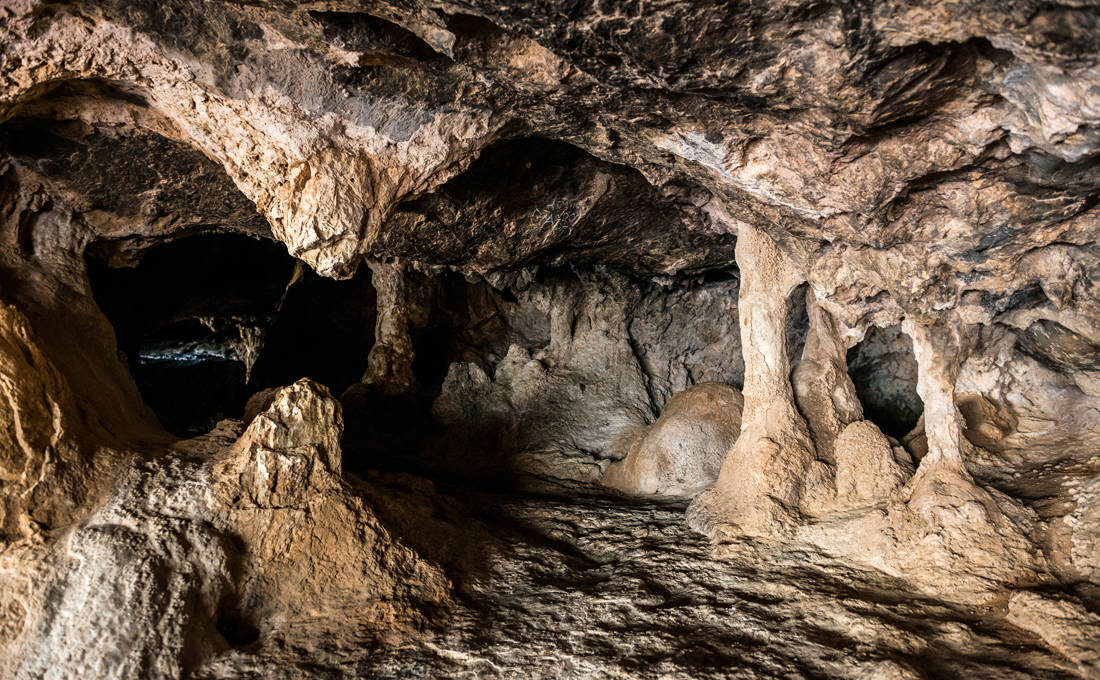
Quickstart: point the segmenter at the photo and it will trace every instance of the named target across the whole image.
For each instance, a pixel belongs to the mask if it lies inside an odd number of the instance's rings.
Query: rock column
[[[739,296],[742,344],[745,364],[744,405],[741,434],[723,463],[717,483],[698,497],[688,510],[688,524],[718,540],[743,534],[766,535],[782,533],[797,513],[803,492],[803,482],[816,457],[806,424],[795,406],[785,336],[788,296],[803,280],[791,261],[764,232],[744,224],[739,231],[735,255],[742,275]]]
[[[917,488],[931,473],[950,472],[971,481],[964,464],[964,453],[973,445],[964,437],[962,416],[955,404],[954,389],[967,342],[965,331],[956,324],[922,325],[911,319],[905,319],[903,328],[913,341],[914,351],[918,366],[918,378],[917,391],[924,404],[924,428],[929,451],[922,460],[911,488]]]
[[[371,262],[372,282],[377,294],[377,314],[374,345],[369,353],[367,369],[362,382],[376,387],[387,395],[403,395],[414,394],[417,389],[417,382],[412,368],[414,352],[409,330],[406,295],[406,285],[404,269],[399,263]]]

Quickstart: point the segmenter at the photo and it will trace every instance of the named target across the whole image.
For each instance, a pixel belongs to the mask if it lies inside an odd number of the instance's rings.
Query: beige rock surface
[[[4,673],[17,678],[90,676],[107,677],[184,677],[202,661],[235,645],[333,647],[362,645],[381,639],[399,639],[420,624],[420,607],[445,603],[450,593],[447,577],[392,538],[362,501],[339,477],[340,407],[322,387],[305,379],[276,393],[269,406],[241,433],[239,425],[228,420],[204,438],[186,441],[153,462],[134,461],[122,471],[104,505],[56,542],[12,544],[5,552],[4,569],[14,579],[4,593]]]
[[[656,495],[674,498],[691,498],[716,481],[723,461],[740,432],[743,401],[740,391],[733,387],[718,383],[701,383],[685,391],[675,394],[665,404],[657,421],[638,436],[631,445],[626,457],[609,465],[600,480],[604,484],[633,495]]]
[[[489,112],[443,114],[402,136],[387,132],[384,125],[386,101],[377,102],[382,118],[373,121],[311,115],[302,102],[255,82],[249,89],[246,76],[239,80],[237,97],[215,91],[204,68],[163,50],[149,37],[103,15],[57,12],[46,25],[35,16],[35,2],[20,0],[7,6],[4,31],[2,118],[18,115],[18,107],[61,80],[96,79],[121,82],[141,93],[187,142],[221,163],[240,190],[268,217],[275,235],[286,243],[291,252],[324,274],[348,274],[392,207],[405,196],[430,189],[432,175],[440,174],[439,182],[459,168],[464,158],[490,139],[493,132]],[[295,48],[287,40],[275,50]]]
[[[355,631],[378,631],[397,636],[402,626],[413,625],[419,615],[413,602],[441,604],[448,598],[448,579],[408,548],[398,544],[379,523],[368,506],[341,479],[340,437],[342,426],[339,404],[319,385],[305,379],[277,392],[265,411],[256,416],[229,450],[213,459],[210,480],[217,525],[224,527],[240,544],[245,556],[235,595],[245,620],[260,622],[259,635],[327,635],[337,639]]]
[[[5,304],[0,309],[0,371],[4,398],[0,406],[5,427],[0,442],[0,466],[4,487],[3,518],[2,525],[7,536],[27,534],[33,531],[33,520],[28,512],[49,513],[45,506],[58,489],[45,490],[44,502],[37,503],[27,499],[44,480],[47,484],[68,467],[81,468],[83,455],[71,442],[77,424],[73,422],[74,408],[71,395],[59,374],[37,346],[25,317],[13,307]],[[81,499],[55,499],[64,502],[78,506]]]
[[[716,537],[739,535],[775,535],[787,530],[805,496],[815,492],[811,487],[820,477],[812,438],[803,416],[798,411],[790,378],[790,361],[786,344],[787,298],[801,282],[796,266],[766,233],[746,225],[740,225],[737,244],[737,260],[742,273],[738,307],[741,314],[741,331],[745,365],[744,405],[741,433],[725,460],[716,483],[693,501],[687,520],[694,527]]]

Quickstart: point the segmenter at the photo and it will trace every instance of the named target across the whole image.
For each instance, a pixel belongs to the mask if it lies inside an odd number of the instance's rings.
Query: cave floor
[[[427,557],[445,565],[459,592],[453,605],[426,615],[421,631],[397,644],[352,648],[324,640],[229,652],[207,667],[209,677],[526,678],[1076,678],[1074,665],[1030,634],[1008,624],[995,610],[983,611],[924,598],[893,578],[800,549],[747,542],[723,546],[724,559],[716,559],[708,542],[685,526],[682,505],[637,502],[591,494],[572,495],[508,493],[428,481],[411,475],[376,475],[362,488],[386,524]]]

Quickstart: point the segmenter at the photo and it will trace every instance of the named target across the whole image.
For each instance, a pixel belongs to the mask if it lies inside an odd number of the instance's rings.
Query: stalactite
[[[245,367],[245,380],[246,384],[251,381],[252,370],[262,350],[266,332],[264,328],[239,322],[235,324],[239,336],[238,355]]]

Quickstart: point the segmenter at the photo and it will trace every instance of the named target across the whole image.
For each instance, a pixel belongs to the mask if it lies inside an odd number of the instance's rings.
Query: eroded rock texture
[[[837,2],[297,2],[0,0],[0,676],[19,677],[1100,677],[1100,6],[1093,1]]]

